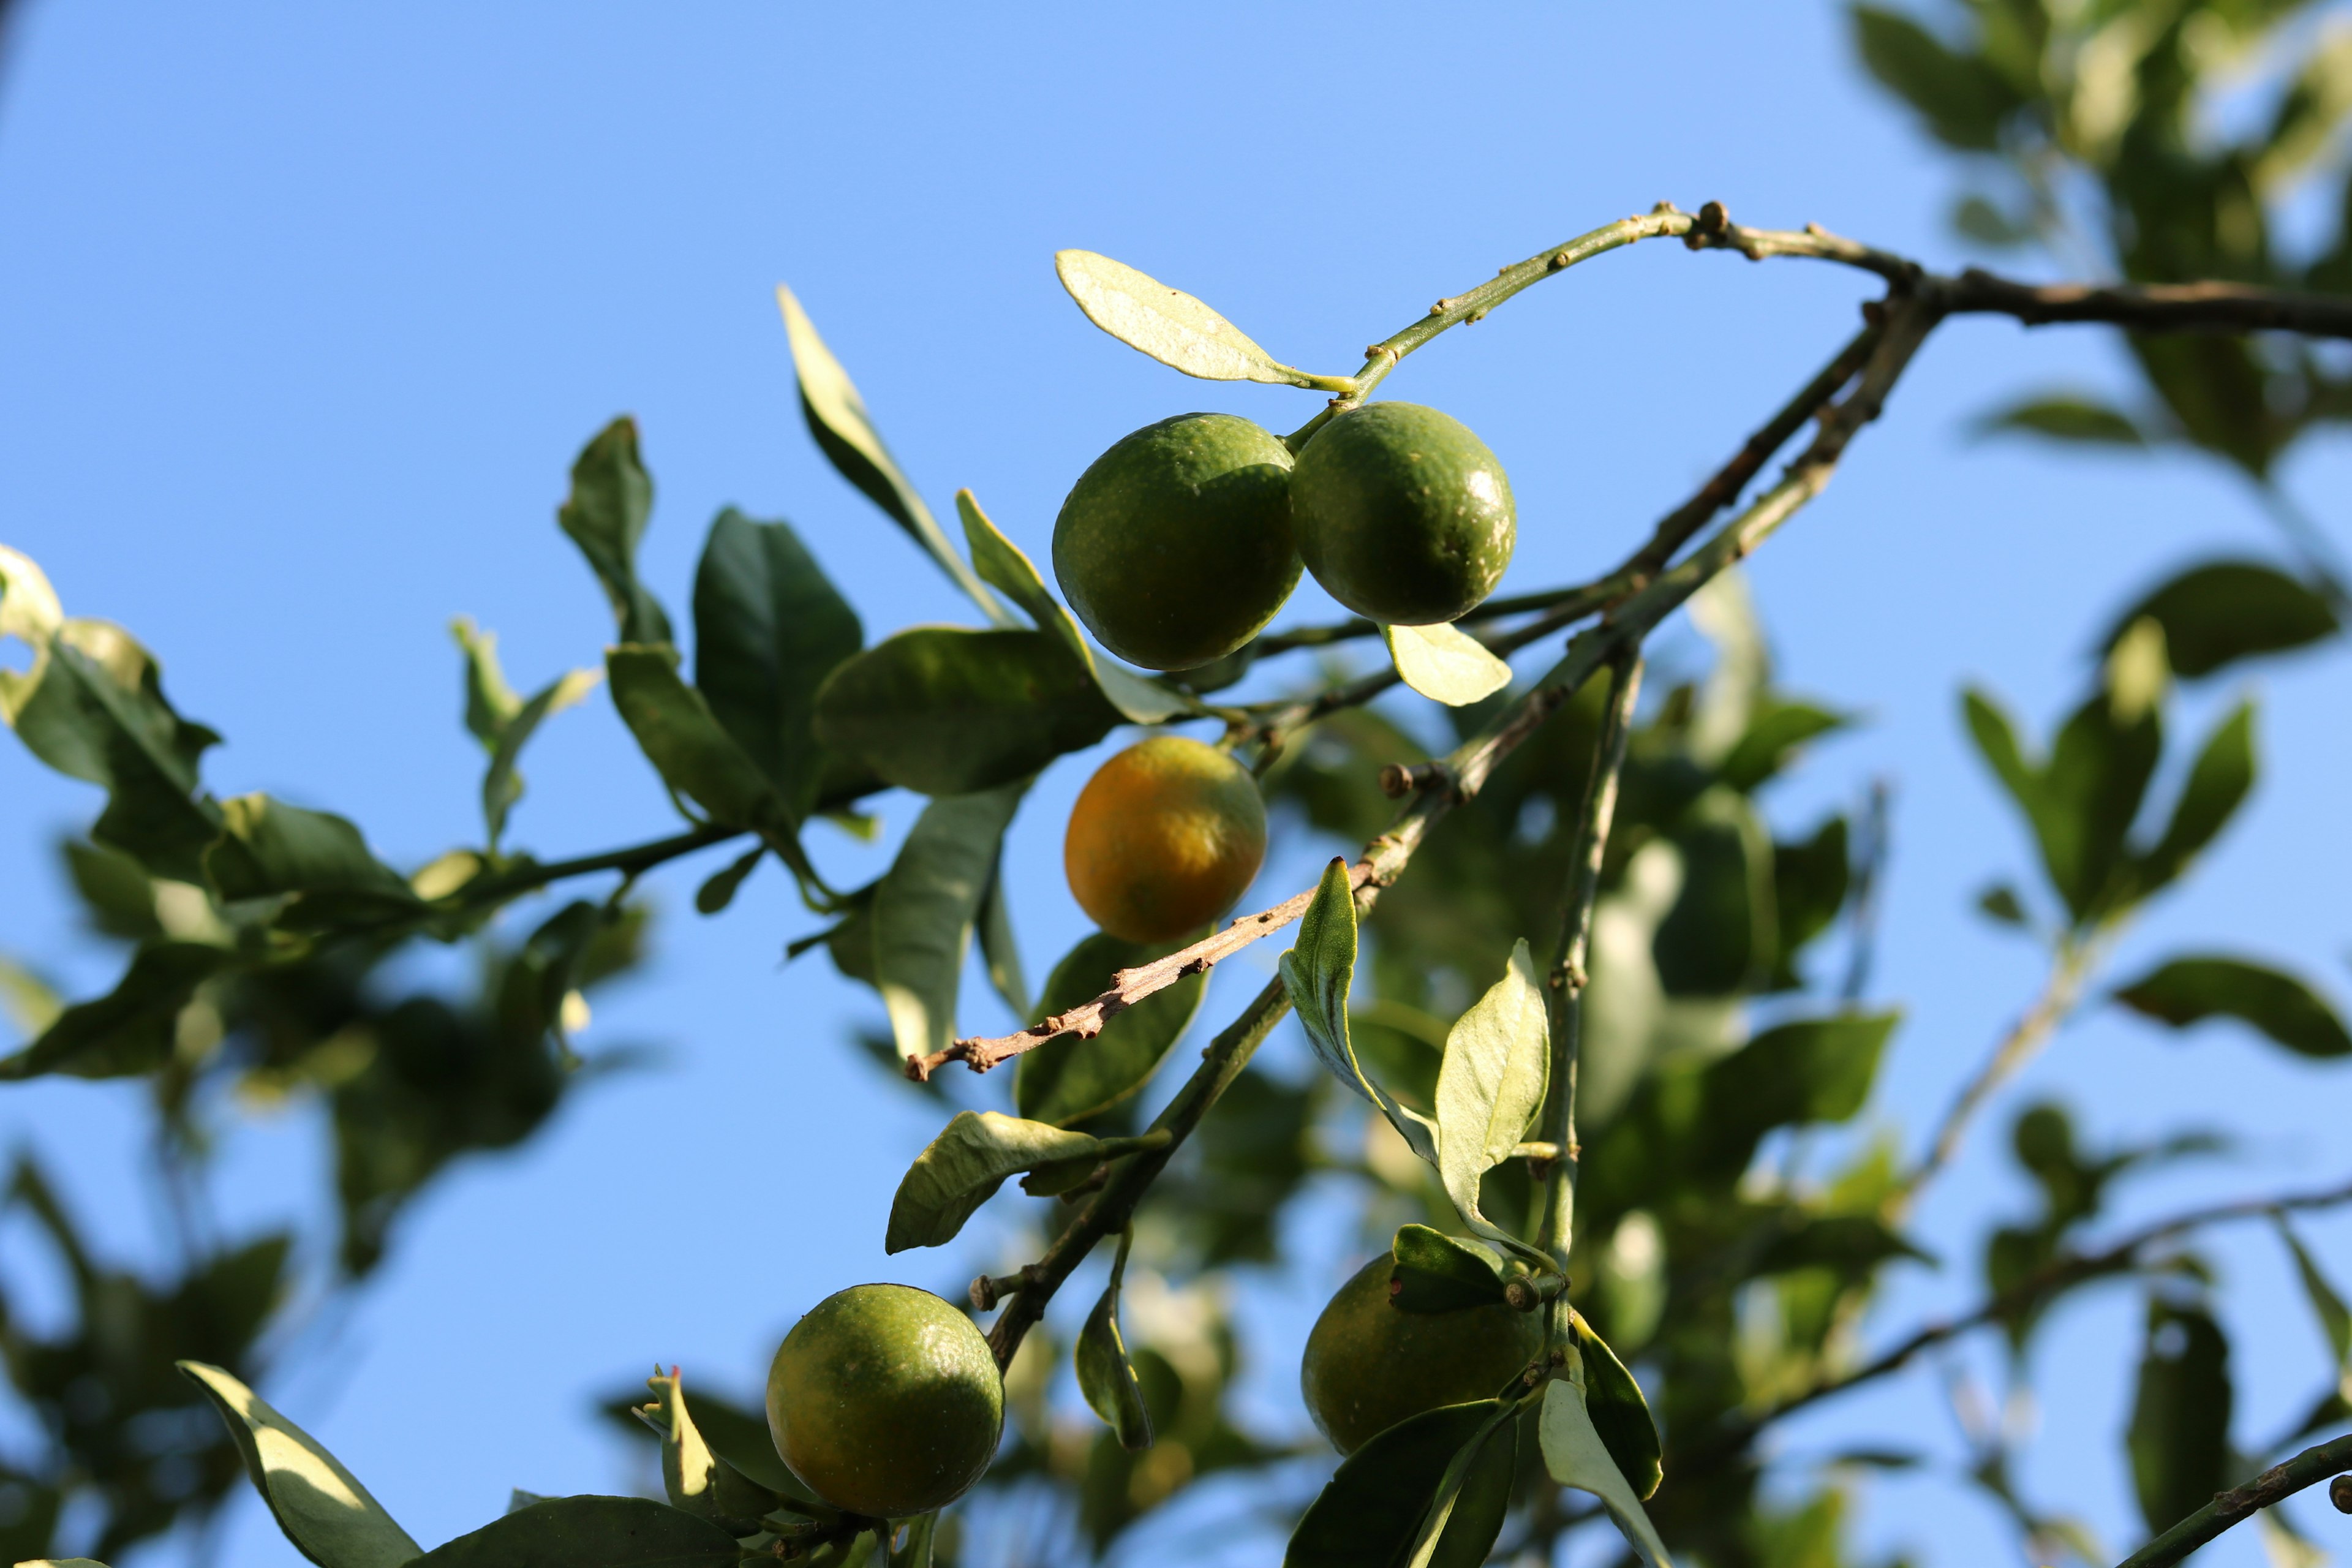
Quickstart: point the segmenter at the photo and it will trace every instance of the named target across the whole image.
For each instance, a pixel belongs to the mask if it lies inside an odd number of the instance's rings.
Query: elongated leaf
[[[634,1497],[572,1496],[541,1500],[413,1560],[415,1568],[735,1568],[741,1556],[735,1539],[719,1525],[668,1505]]]
[[[1546,1001],[1525,939],[1515,943],[1503,976],[1450,1028],[1435,1091],[1438,1167],[1447,1192],[1465,1218],[1482,1225],[1479,1187],[1483,1173],[1510,1156],[1541,1106],[1549,1080],[1549,1044]]]
[[[1447,1236],[1425,1226],[1407,1225],[1397,1230],[1392,1244],[1391,1305],[1404,1311],[1439,1313],[1500,1302],[1505,1300],[1506,1285],[1501,1257],[1484,1243]]]
[[[1196,1014],[1206,988],[1206,976],[1190,974],[1112,1016],[1094,1038],[1059,1036],[1017,1058],[1013,1100],[1023,1117],[1065,1127],[1108,1110],[1141,1089]],[[1115,972],[1153,962],[1207,934],[1206,928],[1163,944],[1136,944],[1097,931],[1083,939],[1055,966],[1034,1014],[1040,1019],[1090,1000],[1107,989]]]
[[[373,857],[354,824],[342,817],[289,805],[256,793],[222,802],[223,834],[203,858],[207,879],[225,901],[296,894],[301,906],[320,903],[330,914],[399,912],[418,908],[421,904],[404,879]]]
[[[960,975],[1003,836],[1026,787],[1025,782],[982,793],[936,799],[925,808],[877,889],[871,908],[874,976],[890,1019],[901,1059],[941,1051],[952,1039]]]
[[[2162,1531],[2205,1505],[2234,1479],[2229,1435],[2233,1400],[2226,1337],[2210,1314],[2198,1309],[2151,1299],[2147,1309],[2147,1333],[2126,1439],[2137,1496],[2144,1521],[2151,1531]]]
[[[2276,1043],[2303,1056],[2328,1058],[2352,1055],[2352,1034],[2334,1008],[2300,979],[2262,965],[2219,955],[2176,958],[2116,992],[2116,999],[2135,1011],[2177,1029],[2216,1016],[2231,1017],[2249,1025]]]
[[[904,630],[838,667],[818,693],[814,731],[824,745],[861,760],[889,783],[937,796],[970,793],[1034,774],[1060,755],[1091,745],[1119,721],[1122,715],[1105,700],[1093,679],[1052,633],[931,626]]]
[[[672,1506],[724,1527],[732,1537],[757,1533],[761,1519],[784,1503],[783,1497],[749,1479],[709,1449],[690,1413],[679,1376],[674,1370],[667,1375],[657,1373],[646,1384],[656,1397],[635,1410],[639,1419],[653,1429],[662,1443],[662,1478]]]
[[[1347,861],[1335,858],[1327,867],[1314,900],[1300,922],[1296,945],[1281,958],[1278,969],[1316,1057],[1339,1081],[1378,1108],[1418,1156],[1434,1165],[1439,1163],[1434,1123],[1407,1108],[1369,1079],[1356,1056],[1349,1031],[1348,1005],[1358,947],[1356,914]]]
[[[2339,1395],[2352,1378],[2352,1311],[2325,1275],[2282,1214],[2273,1214],[2273,1224],[2290,1253],[2307,1300],[2330,1349]]]
[[[1511,668],[1479,641],[1448,623],[1424,626],[1383,626],[1383,638],[1401,679],[1414,691],[1446,705],[1459,707],[1476,702],[1510,684]]]
[[[1132,1452],[1150,1447],[1153,1440],[1152,1424],[1138,1376],[1129,1358],[1118,1317],[1119,1298],[1129,1244],[1123,1237],[1106,1289],[1083,1326],[1074,1352],[1076,1375],[1082,1394],[1090,1408],[1109,1426],[1122,1447]]]
[[[793,353],[803,414],[812,435],[834,468],[901,526],[924,552],[998,624],[1009,624],[1009,616],[952,548],[922,499],[894,460],[871,420],[859,392],[821,337],[792,290],[780,283],[776,293]]]
[[[2142,898],[2175,880],[2202,849],[2219,835],[2252,788],[2256,770],[2252,737],[2252,704],[2242,702],[2207,738],[2181,790],[2166,829],[2153,849],[2139,858],[2135,869],[2136,889]]]
[[[1030,1010],[1026,978],[1011,918],[1000,852],[999,862],[992,870],[976,928],[985,970],[992,986],[1015,1015],[1025,1016]]]
[[[1569,1314],[1580,1356],[1587,1414],[1617,1468],[1638,1498],[1645,1500],[1656,1491],[1662,1479],[1662,1443],[1642,1389],[1627,1369],[1580,1313]]]
[[[2194,679],[2214,673],[2242,659],[2290,650],[2325,639],[2338,630],[2338,617],[2324,597],[2300,581],[2260,562],[2226,560],[2205,563],[2178,574],[2126,610],[2103,642],[2103,649],[2113,647],[2128,627],[2145,616],[2162,626],[2170,667],[2180,678]]]
[[[497,652],[497,633],[479,628],[470,616],[459,616],[448,626],[465,658],[466,673],[463,721],[467,731],[487,751],[496,747],[499,736],[523,705],[505,677]]]
[[[664,647],[622,647],[607,650],[607,671],[614,703],[645,754],[672,790],[699,805],[716,823],[735,827],[789,831],[795,821],[787,803],[737,742],[719,725],[701,694],[687,685],[677,675],[674,651]]]
[[[1975,426],[1979,434],[2022,433],[2071,443],[2128,447],[2146,447],[2148,438],[2128,416],[2093,397],[2074,394],[2050,394],[2026,399],[1979,416]]]
[[[572,490],[558,513],[559,525],[583,553],[612,605],[622,644],[659,644],[672,641],[670,625],[663,608],[635,575],[635,554],[651,513],[652,482],[640,459],[637,429],[634,419],[625,416],[613,421],[584,447],[572,468]]]
[[[1638,1497],[1618,1468],[1588,1411],[1586,1388],[1570,1378],[1555,1378],[1546,1388],[1541,1408],[1539,1440],[1547,1468],[1556,1482],[1589,1492],[1600,1500],[1622,1536],[1649,1568],[1671,1568],[1671,1562]]]
[[[1811,740],[1850,726],[1851,718],[1808,702],[1767,699],[1751,716],[1747,729],[1718,767],[1718,777],[1736,791],[1749,792],[1783,771]]]
[[[1199,710],[1199,702],[1167,686],[1128,670],[1094,647],[1066,608],[1055,599],[1032,561],[982,511],[971,490],[959,490],[956,501],[972,558],[982,579],[1007,595],[1029,616],[1038,629],[1056,636],[1087,670],[1106,699],[1129,721],[1139,723],[1160,723],[1181,712]]]
[[[310,1561],[326,1568],[396,1568],[417,1559],[421,1550],[334,1457],[226,1371],[199,1362],[180,1361],[176,1366],[204,1392],[228,1426],[252,1482],[289,1540]]]
[[[1069,248],[1055,254],[1056,275],[1087,318],[1108,334],[1183,374],[1203,379],[1339,388],[1348,383],[1310,375],[1282,364],[1205,303],[1111,258],[1088,251]]]
[[[1284,1568],[1375,1568],[1398,1562],[1410,1549],[1453,1459],[1482,1434],[1499,1407],[1495,1401],[1482,1401],[1424,1411],[1378,1434],[1342,1463],[1296,1527],[1286,1552]]]
[[[827,674],[860,650],[864,637],[859,620],[784,521],[756,522],[731,508],[721,511],[710,529],[695,581],[695,683],[715,718],[801,817],[814,806],[824,762],[813,731],[816,691]]]
[[[106,997],[68,1006],[26,1048],[0,1061],[0,1079],[16,1079],[53,1073],[94,1079],[149,1073],[171,1058],[178,1017],[202,983],[234,964],[236,955],[224,948],[196,942],[154,942],[139,948],[122,979]]]
[[[886,1237],[886,1252],[894,1253],[913,1247],[945,1245],[1010,1175],[1049,1163],[1097,1155],[1102,1147],[1099,1139],[993,1112],[958,1113],[912,1163],[894,1197]]]
[[[583,669],[568,671],[536,692],[499,730],[480,789],[488,841],[493,849],[499,844],[509,814],[525,791],[518,767],[520,755],[542,722],[552,714],[580,703],[603,678],[602,672]]]
[[[1465,1461],[1458,1487],[1450,1498],[1442,1494],[1437,1503],[1444,1517],[1424,1521],[1424,1544],[1407,1568],[1482,1568],[1491,1553],[1507,1518],[1517,1473],[1518,1421],[1507,1416],[1496,1424]]]

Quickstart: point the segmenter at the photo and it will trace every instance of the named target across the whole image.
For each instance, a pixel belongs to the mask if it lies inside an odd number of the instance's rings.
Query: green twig
[[[2310,1486],[2352,1468],[2352,1435],[2346,1435],[2306,1449],[2240,1486],[2216,1495],[2211,1501],[2156,1537],[2119,1563],[2117,1568],[2167,1568],[2257,1511]]]

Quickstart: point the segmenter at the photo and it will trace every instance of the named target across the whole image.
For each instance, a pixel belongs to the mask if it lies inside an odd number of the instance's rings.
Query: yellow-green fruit
[[[1391,1256],[1383,1253],[1367,1263],[1331,1300],[1309,1333],[1300,1377],[1307,1406],[1319,1427],[1344,1456],[1398,1422],[1432,1408],[1493,1397],[1538,1352],[1544,1337],[1539,1313],[1522,1313],[1499,1303],[1433,1314],[1410,1313],[1391,1304]]]
[[[964,1312],[928,1291],[896,1284],[866,1284],[840,1291],[817,1304],[787,1335],[772,1363],[765,1401],[770,1431],[785,1466],[823,1500],[845,1512],[888,1519],[928,1512],[959,1498],[981,1478],[997,1451],[1003,1419],[1003,1383],[986,1341]]]
[[[1066,834],[1065,871],[1076,901],[1105,932],[1132,942],[1161,942],[1192,931],[1227,910],[1254,880],[1266,848],[1266,818],[1257,784],[1249,772],[1226,753],[1189,738],[1160,734],[1114,755],[1090,778],[1074,804]]]
[[[1334,598],[1363,616],[1386,624],[1417,626],[1452,622],[1490,595],[1509,563],[1517,539],[1515,504],[1507,477],[1492,452],[1467,427],[1440,411],[1416,405],[1382,401],[1340,415],[1312,437],[1297,459],[1291,489],[1294,530],[1307,569]]]
[[[1292,535],[1287,491],[1292,456],[1278,437],[1249,420],[1228,415],[1195,413],[1173,417],[1135,431],[1112,446],[1082,474],[1060,510],[1053,541],[1055,574],[1072,609],[1105,647],[1123,659],[1151,669],[1178,670],[1205,665],[1242,647],[1272,618],[1298,582],[1301,565]]]

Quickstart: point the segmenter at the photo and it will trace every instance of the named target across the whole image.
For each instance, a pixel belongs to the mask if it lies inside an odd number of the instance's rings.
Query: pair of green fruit
[[[951,1502],[976,1483],[995,1456],[1003,1424],[1003,1384],[989,1344],[965,1312],[929,1291],[896,1284],[868,1284],[840,1291],[810,1310],[787,1335],[772,1363],[765,1400],[771,1433],[786,1467],[820,1499],[847,1513],[887,1520],[926,1513]],[[1496,1303],[1433,1316],[1404,1312],[1391,1304],[1392,1259],[1384,1254],[1367,1263],[1331,1300],[1310,1333],[1302,1366],[1302,1386],[1316,1423],[1345,1455],[1390,1426],[1428,1409],[1494,1396],[1542,1348],[1540,1319]]]
[[[1052,551],[1056,575],[1072,608],[1109,651],[1143,668],[1174,671],[1203,666],[1241,648],[1272,619],[1306,570],[1342,605],[1383,625],[1424,626],[1454,621],[1483,601],[1501,579],[1516,543],[1515,503],[1502,467],[1477,437],[1446,414],[1421,405],[1383,401],[1335,416],[1294,458],[1281,439],[1252,421],[1224,414],[1185,414],[1140,429],[1115,443],[1078,479],[1057,518]]]

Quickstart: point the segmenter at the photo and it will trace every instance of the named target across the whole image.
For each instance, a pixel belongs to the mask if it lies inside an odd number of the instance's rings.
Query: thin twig
[[[2216,1495],[2211,1501],[2156,1537],[2118,1564],[2118,1568],[2168,1568],[2246,1518],[2308,1487],[2352,1468],[2352,1434],[2308,1448],[2236,1488]]]

